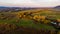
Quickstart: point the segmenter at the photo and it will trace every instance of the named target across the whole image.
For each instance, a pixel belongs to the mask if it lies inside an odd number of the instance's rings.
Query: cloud
[[[58,2],[60,0],[32,0],[32,1],[40,3],[41,2]]]
[[[0,0],[0,5],[9,5],[10,3],[10,5],[23,6],[43,6],[41,7],[46,6],[53,6],[60,5],[60,0]]]

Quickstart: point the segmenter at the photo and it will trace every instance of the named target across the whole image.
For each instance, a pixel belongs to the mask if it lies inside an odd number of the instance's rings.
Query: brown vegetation
[[[0,34],[56,34],[56,31],[55,30],[51,30],[41,29],[30,28],[21,26],[18,26],[14,24],[9,24],[5,23],[7,24],[0,24]]]

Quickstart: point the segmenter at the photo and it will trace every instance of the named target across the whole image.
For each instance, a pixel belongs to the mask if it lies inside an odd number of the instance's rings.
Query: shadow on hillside
[[[52,30],[40,29],[31,28],[22,26],[18,26],[14,24],[0,24],[0,34],[56,34],[56,31],[54,30]]]

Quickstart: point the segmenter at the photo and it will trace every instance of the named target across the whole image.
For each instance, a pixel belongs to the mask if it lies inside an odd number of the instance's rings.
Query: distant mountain
[[[0,13],[2,10],[2,12],[6,11],[4,12],[9,11],[18,11],[27,10],[36,9],[38,8],[26,7],[12,7],[0,6]]]
[[[55,11],[60,11],[60,5],[53,8]]]
[[[53,7],[59,9],[60,9],[60,6],[55,6],[57,7]]]
[[[9,7],[1,6],[0,7],[1,8],[7,8]]]

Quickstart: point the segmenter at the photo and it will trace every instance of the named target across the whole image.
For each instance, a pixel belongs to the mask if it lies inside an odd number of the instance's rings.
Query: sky
[[[13,6],[18,7],[16,6],[21,7],[53,7],[59,5],[60,5],[60,0],[0,0],[0,6]]]

